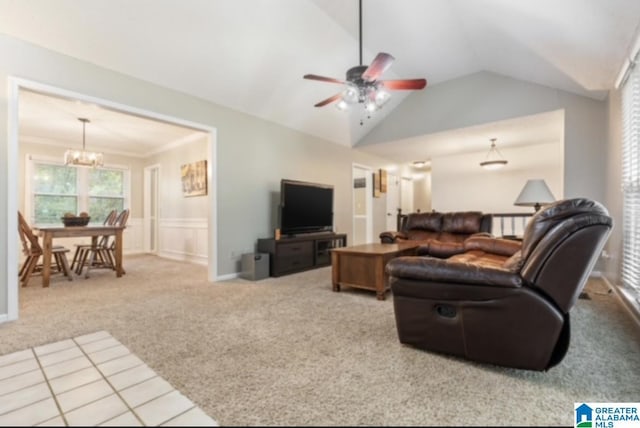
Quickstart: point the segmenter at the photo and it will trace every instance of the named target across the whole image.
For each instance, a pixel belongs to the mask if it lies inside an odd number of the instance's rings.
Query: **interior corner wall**
[[[237,273],[241,251],[254,250],[257,238],[273,236],[274,202],[279,192],[280,178],[287,178],[327,183],[335,185],[335,227],[338,232],[351,233],[352,221],[352,162],[366,165],[374,169],[385,167],[392,162],[350,148],[331,143],[201,99],[81,61],[17,39],[0,34],[0,116],[0,199],[0,224],[7,225],[8,192],[17,193],[15,177],[8,177],[8,163],[15,161],[9,143],[9,77],[16,77],[198,124],[216,129],[217,167],[216,176],[212,177],[216,190],[217,223],[216,228],[217,248],[210,249],[216,259],[218,276]],[[17,250],[14,242],[8,242],[7,229],[0,226],[0,272],[7,272],[9,254]],[[385,209],[384,198],[374,199],[374,230],[383,231],[385,223]],[[0,279],[0,322],[8,310],[8,275]]]
[[[613,229],[605,247],[610,257],[604,260],[602,264],[603,274],[611,284],[621,285],[621,269],[623,238],[623,197],[621,189],[622,181],[622,102],[620,90],[611,90],[609,94],[607,106],[608,110],[608,129],[606,159],[605,204],[614,223]]]
[[[188,143],[150,156],[144,160],[145,166],[160,165],[159,188],[160,194],[158,202],[159,218],[183,219],[194,218],[207,218],[208,214],[207,197],[185,197],[182,190],[181,171],[181,166],[202,160],[212,161],[208,155],[208,138],[203,133],[202,137]]]
[[[605,180],[604,163],[607,147],[607,111],[606,102],[539,85],[510,78],[491,72],[480,72],[428,87],[423,91],[414,92],[382,122],[375,127],[359,144],[364,145],[394,141],[444,131],[488,123],[562,109],[565,113],[564,144],[564,162],[563,193],[565,197],[587,197],[600,201],[605,199]]]

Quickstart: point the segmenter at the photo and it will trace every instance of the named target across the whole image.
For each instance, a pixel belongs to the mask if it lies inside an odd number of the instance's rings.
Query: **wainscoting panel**
[[[159,219],[159,256],[173,259],[186,261],[206,265],[208,261],[208,227],[206,218],[186,219],[171,218],[173,219]]]

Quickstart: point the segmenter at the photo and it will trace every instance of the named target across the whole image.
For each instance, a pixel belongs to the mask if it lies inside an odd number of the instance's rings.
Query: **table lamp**
[[[555,201],[555,198],[547,185],[543,179],[529,179],[513,204],[517,206],[533,206],[536,212],[540,209],[541,205],[551,203]]]

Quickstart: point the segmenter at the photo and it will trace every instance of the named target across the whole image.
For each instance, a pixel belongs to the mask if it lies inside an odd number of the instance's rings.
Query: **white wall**
[[[181,178],[181,165],[203,160],[216,161],[209,158],[208,151],[208,136],[204,136],[188,143],[151,156],[145,160],[145,166],[158,165],[160,171],[158,179],[158,256],[203,264],[207,264],[209,251],[207,237],[209,232],[207,221],[209,209],[207,196],[184,197],[182,189]]]
[[[517,207],[513,204],[528,179],[540,178],[545,180],[556,199],[563,199],[563,162],[562,143],[551,143],[501,149],[501,152],[508,163],[503,169],[491,171],[482,168],[478,165],[485,158],[486,152],[442,157],[432,159],[432,208],[439,212],[476,210],[489,213],[532,212],[532,207]]]

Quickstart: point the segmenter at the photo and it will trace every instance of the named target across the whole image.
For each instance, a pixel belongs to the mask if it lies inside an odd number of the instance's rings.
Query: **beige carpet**
[[[640,396],[640,336],[635,325],[599,281],[589,283],[590,300],[580,300],[572,312],[572,345],[563,363],[545,373],[515,370],[478,364],[409,348],[398,343],[391,299],[377,301],[373,293],[349,289],[337,293],[331,292],[329,268],[254,282],[240,279],[213,284],[206,283],[206,268],[147,256],[126,257],[126,275],[119,280],[109,271],[97,271],[93,277],[69,282],[55,276],[49,289],[40,288],[38,279],[20,291],[20,320],[0,326],[0,355],[105,329],[221,425],[573,425],[574,402],[636,402]]]

